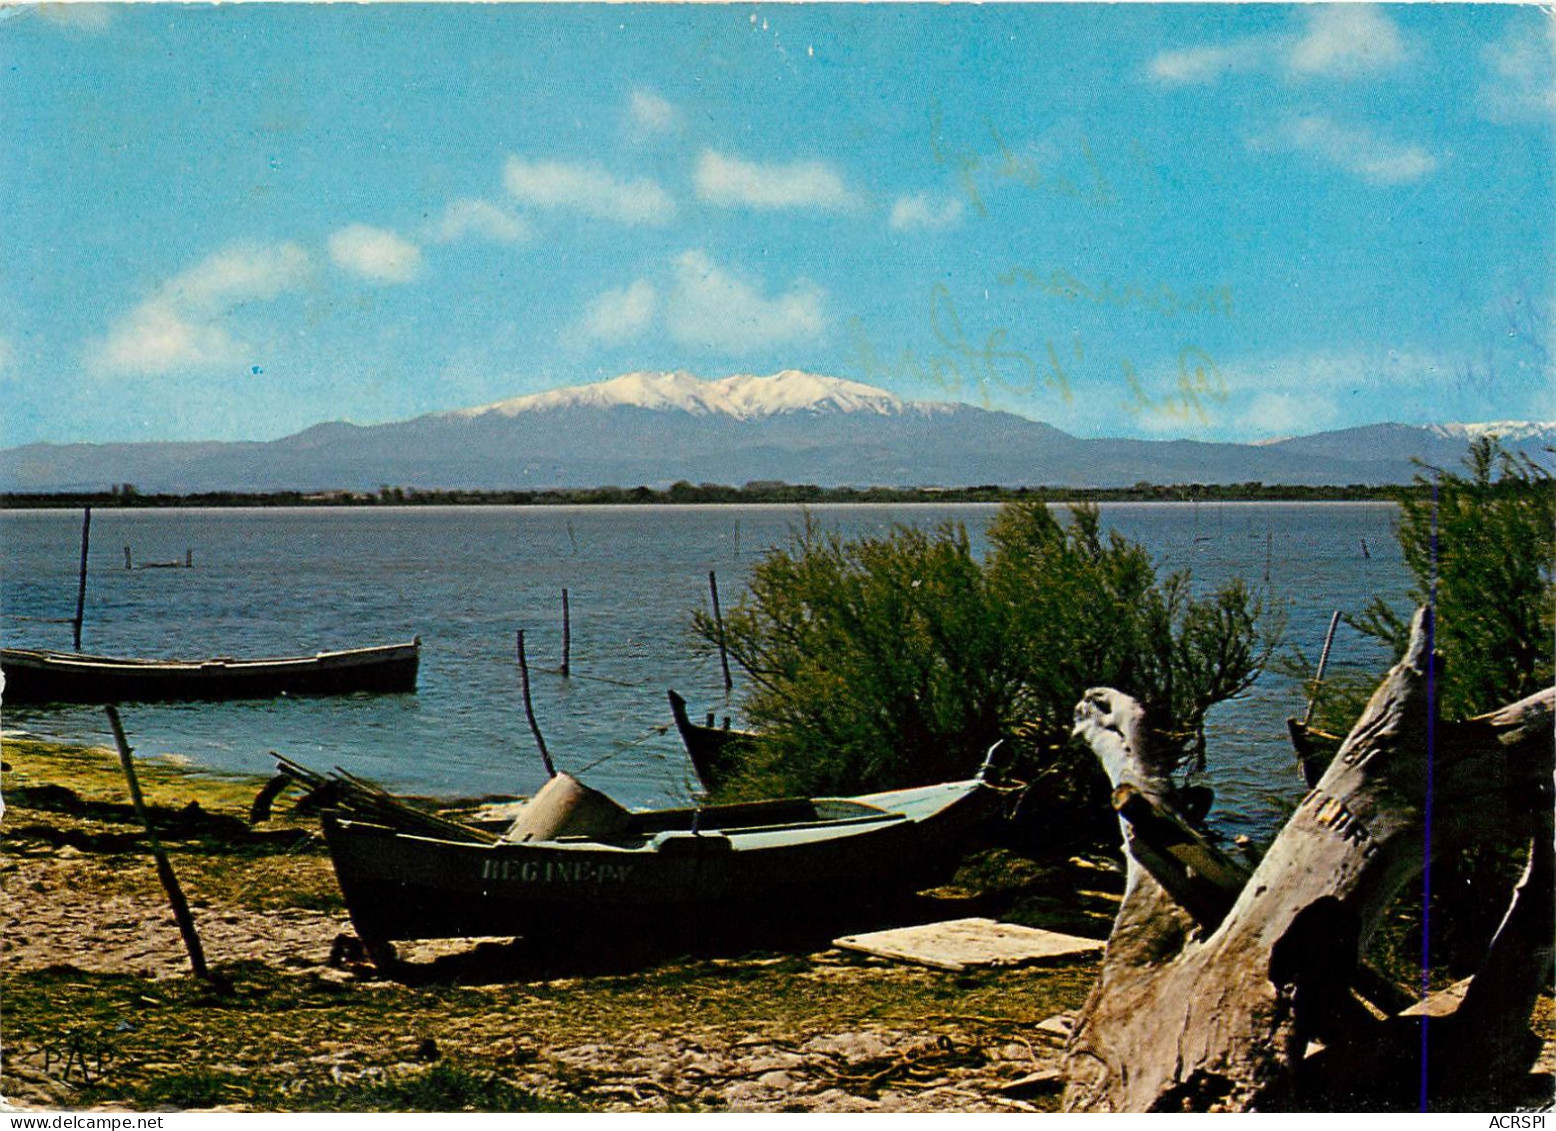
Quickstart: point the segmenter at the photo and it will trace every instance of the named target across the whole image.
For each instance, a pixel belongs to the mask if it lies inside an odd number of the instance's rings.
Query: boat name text
[[[626,882],[633,869],[631,864],[598,863],[586,860],[573,861],[506,860],[490,859],[483,861],[481,879],[515,881],[523,883],[560,883],[601,884]]]

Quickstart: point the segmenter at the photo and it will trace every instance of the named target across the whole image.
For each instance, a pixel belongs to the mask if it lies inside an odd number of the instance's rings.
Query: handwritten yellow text
[[[852,319],[849,326],[854,361],[865,380],[882,381],[905,380],[936,386],[954,395],[973,391],[986,407],[991,407],[997,391],[1029,397],[1045,386],[1067,403],[1073,399],[1072,381],[1053,342],[1045,342],[1042,361],[1009,344],[1009,330],[1004,327],[969,332],[945,285],[937,284],[930,293],[929,326],[935,344],[932,350],[921,354],[908,347],[893,356],[882,356],[859,319]],[[1078,340],[1074,347],[1077,358],[1084,359],[1084,352]]]
[[[1125,410],[1137,415],[1149,414],[1168,420],[1210,422],[1211,418],[1207,405],[1225,402],[1229,394],[1224,378],[1212,357],[1201,348],[1190,346],[1180,350],[1176,380],[1170,392],[1153,394],[1147,390],[1134,365],[1128,359],[1122,362],[1125,381],[1131,395],[1124,403]]]
[[[1042,166],[1034,158],[1014,149],[994,122],[986,118],[987,144],[993,151],[987,154],[977,146],[955,142],[948,136],[943,114],[938,102],[931,102],[929,109],[929,137],[931,156],[936,165],[955,170],[969,203],[979,216],[988,215],[984,192],[991,183],[1013,182],[1029,190],[1074,199],[1099,208],[1117,207],[1118,199],[1087,138],[1081,138],[1079,155],[1082,167],[1079,178]]]
[[[1000,285],[1031,290],[1047,296],[1067,301],[1117,309],[1139,309],[1168,319],[1182,315],[1233,316],[1233,291],[1229,285],[1199,285],[1182,294],[1165,283],[1143,284],[1129,280],[1116,287],[1111,279],[1105,278],[1097,285],[1090,285],[1064,269],[1039,270],[1021,265],[1014,265],[995,276]]]

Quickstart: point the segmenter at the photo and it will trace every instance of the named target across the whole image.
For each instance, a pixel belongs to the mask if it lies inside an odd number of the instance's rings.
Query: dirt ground
[[[610,961],[528,956],[521,946],[490,941],[405,944],[386,973],[348,945],[354,938],[313,819],[284,811],[258,827],[246,821],[257,783],[206,778],[172,766],[149,766],[141,779],[217,979],[196,980],[111,754],[6,741],[0,847],[0,1101],[16,1110],[955,1112],[1040,1112],[1058,1108],[1066,1020],[1084,1001],[1097,971],[1094,960],[958,973],[894,963],[839,949]],[[1121,879],[1106,860],[1073,858],[1058,877],[1001,856],[984,872],[1028,884],[1027,910],[1074,933],[1105,935]],[[1543,998],[1534,1022],[1547,1042],[1537,1075],[1555,1069],[1553,1003]]]
[[[626,1111],[980,1112],[1053,1110],[1057,1103],[1064,1014],[1083,1001],[1094,967],[1085,962],[963,976],[837,951],[675,959],[635,970],[493,969],[510,948],[469,942],[406,944],[399,949],[405,968],[390,978],[337,943],[353,937],[322,852],[307,832],[239,853],[199,822],[166,838],[209,960],[228,984],[216,993],[192,977],[183,944],[131,815],[83,788],[38,787],[37,769],[8,774],[0,884],[0,952],[6,1029],[0,1078],[5,1103],[15,1109],[426,1110],[449,1108]],[[203,797],[213,820],[240,798]]]
[[[507,1077],[519,1090],[581,1101],[594,1110],[683,1110],[857,1112],[1035,1111],[1052,1105],[1031,1102],[1057,1094],[1063,1030],[1057,1023],[989,1041],[990,1026],[943,1017],[930,1024],[856,1026],[765,1035],[687,1019],[670,1031],[618,1041],[588,1039],[531,1048]],[[154,896],[117,895],[77,900],[72,893],[91,889],[99,860],[68,846],[47,853],[6,859],[0,957],[8,977],[65,967],[81,974],[128,975],[151,981],[189,981],[189,963],[171,914]],[[300,909],[261,912],[202,901],[193,908],[204,950],[214,958],[262,960],[300,981],[367,995],[399,992],[368,966],[329,963],[337,937],[351,934],[345,915]],[[5,1101],[18,1110],[75,1107],[94,1070],[22,1040],[6,1042]],[[414,1050],[405,1060],[366,1057],[352,1042],[320,1051],[311,1060],[337,1084],[425,1072],[427,1054]],[[890,978],[899,973],[884,963],[841,961],[835,952],[804,957],[808,976],[833,979]],[[469,944],[424,943],[401,946],[401,957],[416,968],[468,952]],[[266,1071],[287,1071],[286,1063],[273,1063]],[[444,1038],[445,1053],[461,1044]],[[559,979],[573,987],[583,979]]]

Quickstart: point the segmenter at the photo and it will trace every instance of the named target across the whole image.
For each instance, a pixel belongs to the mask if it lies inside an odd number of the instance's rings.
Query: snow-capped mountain
[[[1443,468],[1458,469],[1472,440],[1495,435],[1506,447],[1540,458],[1548,447],[1556,445],[1556,424],[1524,421],[1501,421],[1481,423],[1452,423],[1425,425],[1374,424],[1286,439],[1267,445],[1267,449],[1324,461],[1364,462],[1380,469],[1390,466],[1412,468],[1411,473],[1398,476],[1408,481],[1417,469],[1412,461]],[[1358,480],[1386,482],[1396,481],[1392,477],[1380,480]]]
[[[134,483],[143,492],[374,490],[385,484],[428,489],[485,489],[665,485],[681,480],[739,485],[758,479],[832,485],[1126,486],[1141,483],[1385,484],[1410,481],[1423,463],[1456,468],[1473,437],[1495,432],[1511,447],[1541,458],[1556,438],[1556,426],[1527,422],[1417,426],[1377,424],[1256,445],[1077,438],[1036,420],[959,403],[905,401],[884,389],[789,369],[769,376],[738,375],[707,381],[684,372],[641,373],[378,426],[324,423],[272,442],[33,445],[0,452],[0,491],[100,491],[116,483]]]
[[[721,415],[745,421],[787,413],[837,411],[893,415],[908,411],[932,411],[943,406],[928,402],[907,402],[884,390],[855,382],[788,369],[770,376],[736,375],[714,380],[703,380],[686,372],[633,372],[603,382],[557,389],[461,410],[446,415],[468,418],[493,413],[507,416],[558,409],[631,407],[660,411],[680,411],[698,415]]]
[[[1480,423],[1452,423],[1428,425],[1427,430],[1441,437],[1466,443],[1472,440],[1493,435],[1507,444],[1521,444],[1528,441],[1541,441],[1556,444],[1556,421],[1535,422],[1527,421],[1497,421]]]

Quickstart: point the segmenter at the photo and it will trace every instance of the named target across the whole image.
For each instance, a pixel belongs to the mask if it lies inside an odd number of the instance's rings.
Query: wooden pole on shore
[[[168,897],[195,974],[202,979],[210,980],[203,949],[185,897],[155,831],[143,798],[133,764],[132,755],[116,707],[110,705],[105,708],[112,730],[129,789],[134,810],[146,829],[147,838],[154,858],[159,879]]]
[[[524,641],[524,629],[519,629],[517,635],[517,660],[520,673],[523,702],[528,723],[535,739],[545,767],[549,776],[554,778],[558,775],[548,751],[533,710]]]
[[[88,505],[84,510],[80,550],[80,560],[77,601],[73,627],[74,650],[79,652],[81,647],[81,638],[84,615],[84,605],[87,579],[91,509]]]
[[[717,639],[726,693],[732,690],[732,681],[728,659],[724,623],[722,617],[715,571],[710,569],[709,576],[711,596],[717,634]]]
[[[560,672],[564,678],[570,677],[570,617],[569,594],[568,589],[562,588],[562,656]]]

